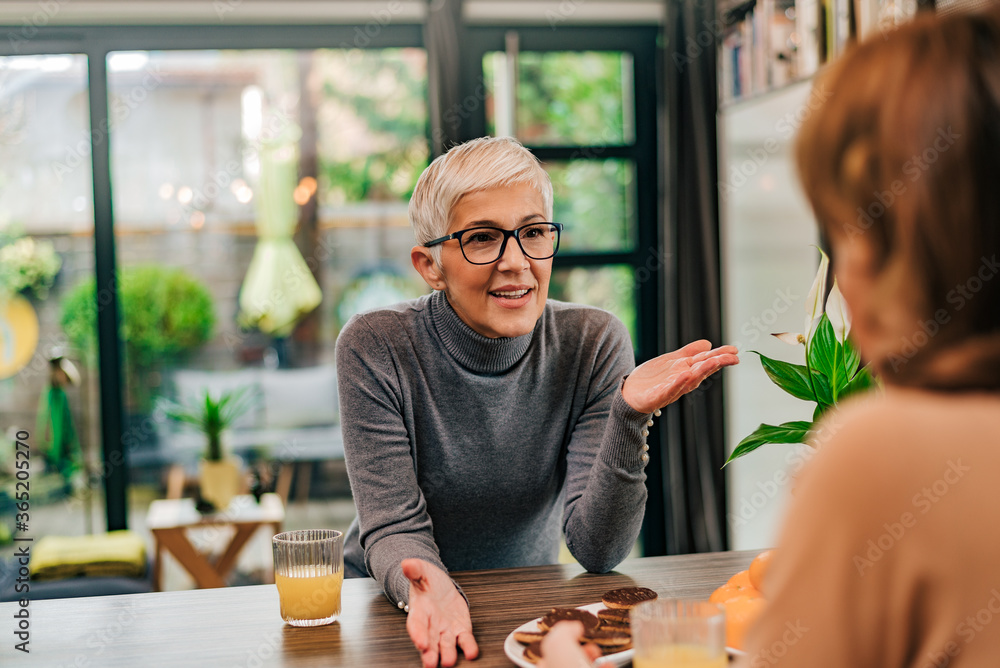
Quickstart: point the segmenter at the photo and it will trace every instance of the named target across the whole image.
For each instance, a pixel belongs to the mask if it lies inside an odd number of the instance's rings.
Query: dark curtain
[[[663,63],[664,89],[662,128],[664,139],[664,219],[666,254],[673,260],[666,270],[666,339],[669,350],[699,339],[707,339],[717,346],[722,343],[717,182],[717,119],[716,48],[721,32],[711,0],[667,0]],[[727,550],[725,477],[722,471],[725,456],[722,376],[717,374],[701,385],[699,389],[668,408],[663,415],[660,433],[662,451],[659,481],[663,502],[662,550],[668,554]]]
[[[456,112],[460,109],[459,95],[460,83],[460,29],[462,0],[428,0],[428,13],[424,28],[424,40],[428,61],[428,82],[430,106],[430,120],[433,157],[439,156],[452,146],[461,141],[461,115]]]

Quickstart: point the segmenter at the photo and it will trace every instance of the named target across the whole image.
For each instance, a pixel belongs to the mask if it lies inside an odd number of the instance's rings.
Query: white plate
[[[535,668],[535,665],[524,658],[524,646],[514,639],[514,633],[520,631],[539,631],[538,623],[540,617],[520,625],[506,637],[504,645],[504,652],[510,660],[522,668]],[[623,651],[606,655],[599,658],[594,662],[593,666],[614,666],[619,667],[627,664],[631,661],[634,652],[631,648]],[[579,609],[588,611],[596,615],[598,611],[605,607],[602,602],[577,607]],[[747,655],[743,651],[727,647],[727,652],[731,657]]]
[[[538,622],[540,617],[520,625],[506,637],[504,645],[504,650],[509,659],[522,668],[537,668],[524,658],[524,646],[513,638],[516,631],[539,631]],[[623,651],[602,656],[595,661],[594,666],[625,666],[631,661],[633,654],[633,649]],[[577,607],[580,609],[588,611],[594,614],[605,607],[602,602]]]

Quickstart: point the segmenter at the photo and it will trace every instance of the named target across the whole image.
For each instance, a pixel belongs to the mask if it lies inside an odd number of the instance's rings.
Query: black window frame
[[[638,363],[654,357],[663,349],[664,282],[662,261],[664,245],[659,204],[657,101],[657,45],[662,30],[656,26],[617,26],[613,28],[563,25],[556,28],[536,26],[468,26],[463,37],[460,100],[483,98],[483,58],[488,52],[504,51],[508,32],[517,32],[519,52],[605,51],[630,53],[633,62],[634,136],[631,143],[616,145],[526,145],[543,163],[549,161],[621,159],[631,161],[635,169],[636,237],[631,251],[560,252],[554,259],[554,269],[628,265],[635,271],[636,339],[633,343]],[[462,140],[484,136],[487,132],[485,105],[480,103],[462,119]]]

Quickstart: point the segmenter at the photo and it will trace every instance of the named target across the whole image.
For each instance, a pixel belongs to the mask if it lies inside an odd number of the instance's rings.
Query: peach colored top
[[[818,451],[797,480],[777,549],[763,588],[770,603],[761,621],[751,630],[746,645],[749,656],[741,666],[793,666],[851,668],[932,668],[1000,665],[1000,394],[943,394],[891,387],[881,396],[851,401],[823,422],[817,439]]]

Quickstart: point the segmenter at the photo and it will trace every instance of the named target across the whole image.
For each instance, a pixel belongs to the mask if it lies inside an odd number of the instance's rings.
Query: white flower
[[[815,278],[805,303],[806,314],[805,323],[805,339],[810,342],[815,329],[823,314],[823,301],[826,294],[826,280],[829,264],[829,257],[820,249],[821,259]]]
[[[836,279],[834,279],[833,287],[827,300],[825,312],[830,322],[839,341],[844,342],[846,339],[851,327],[851,319],[842,295],[839,289]]]
[[[781,333],[772,333],[771,335],[783,342],[792,345],[804,344],[806,341],[805,337],[800,333],[786,332]]]

